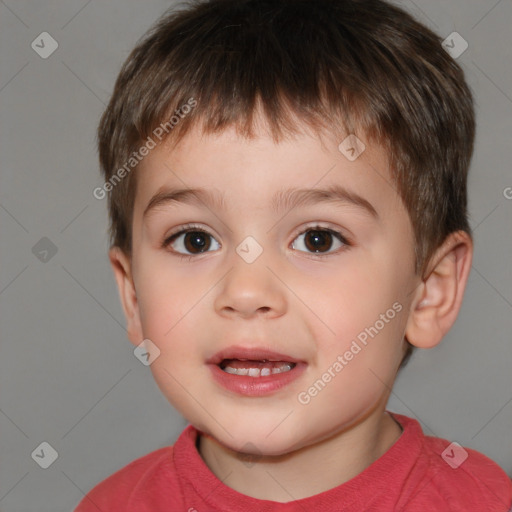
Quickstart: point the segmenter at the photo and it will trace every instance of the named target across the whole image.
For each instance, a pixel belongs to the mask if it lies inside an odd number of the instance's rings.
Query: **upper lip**
[[[253,347],[231,346],[218,352],[207,360],[207,364],[213,364],[217,365],[226,359],[232,359],[247,360],[260,361],[264,360],[269,361],[280,361],[298,363],[301,361],[289,355],[279,353],[265,348]]]

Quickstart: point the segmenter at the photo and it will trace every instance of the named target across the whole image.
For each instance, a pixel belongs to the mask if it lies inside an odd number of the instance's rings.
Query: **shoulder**
[[[435,502],[446,511],[455,512],[510,512],[512,504],[512,484],[510,479],[504,471],[493,461],[481,453],[440,438],[425,436],[418,463],[423,469],[422,488],[416,489],[416,495],[410,503],[411,508],[407,507],[403,510],[416,510],[413,506],[416,502],[420,505]]]
[[[131,507],[141,494],[156,495],[161,495],[159,488],[165,487],[167,491],[177,490],[177,485],[173,462],[173,447],[169,446],[154,451],[133,461],[98,484],[86,495],[75,510],[75,512],[90,512],[104,509],[112,512],[133,510]],[[146,508],[139,508],[139,512],[145,512]]]

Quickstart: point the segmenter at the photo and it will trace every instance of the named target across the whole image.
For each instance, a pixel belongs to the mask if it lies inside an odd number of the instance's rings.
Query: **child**
[[[378,0],[216,0],[197,2],[184,10],[166,15],[137,46],[123,66],[99,128],[99,151],[106,184],[95,191],[97,198],[108,195],[112,242],[110,257],[126,318],[129,338],[147,359],[156,382],[169,401],[190,423],[175,444],[139,458],[95,487],[82,501],[76,512],[239,511],[450,511],[507,512],[511,505],[511,484],[505,473],[484,455],[445,440],[424,436],[417,421],[385,410],[395,377],[414,347],[429,348],[438,344],[457,318],[471,265],[472,240],[467,218],[466,180],[474,141],[473,100],[460,68],[442,47],[438,37],[399,8]]]

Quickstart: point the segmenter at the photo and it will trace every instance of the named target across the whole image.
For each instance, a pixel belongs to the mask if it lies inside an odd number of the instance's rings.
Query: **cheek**
[[[400,352],[402,333],[405,326],[405,316],[404,291],[407,286],[404,278],[407,274],[398,270],[397,263],[381,256],[379,259],[361,258],[332,277],[322,288],[322,293],[316,294],[317,300],[314,306],[315,310],[329,329],[321,325],[314,329],[318,339],[324,340],[324,366],[339,355],[351,350],[358,353],[350,362],[350,367],[370,366],[394,365]],[[354,340],[361,348],[361,352],[353,344]]]
[[[164,345],[168,339],[174,338],[175,332],[189,315],[193,316],[193,311],[207,290],[204,280],[189,272],[179,271],[179,267],[175,264],[166,264],[155,257],[154,262],[149,262],[139,273],[139,281],[141,285],[137,292],[143,332],[146,337],[154,338]]]

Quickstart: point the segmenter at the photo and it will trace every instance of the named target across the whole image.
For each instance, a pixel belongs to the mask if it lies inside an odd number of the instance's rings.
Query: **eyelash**
[[[176,232],[168,236],[163,242],[161,247],[166,250],[170,244],[177,238],[181,235],[190,232],[198,232],[203,233],[207,235],[213,236],[205,230],[199,226],[192,224],[187,224],[180,227],[179,231]],[[185,254],[173,251],[173,254],[182,260],[192,260],[199,255]]]
[[[342,243],[344,247],[333,252],[319,253],[300,251],[299,252],[307,254],[316,258],[322,258],[327,257],[345,250],[353,245],[351,241],[344,236],[340,232],[330,228],[316,224],[306,226],[294,234],[293,242],[297,239],[297,237],[310,231],[321,231],[330,233],[335,238]],[[168,236],[162,243],[161,248],[166,250],[170,244],[181,235],[191,232],[198,232],[203,233],[214,238],[209,232],[197,225],[191,224],[187,224],[180,227],[180,230]],[[184,259],[189,261],[204,253],[194,254],[185,254],[173,251],[173,254],[183,260]]]

